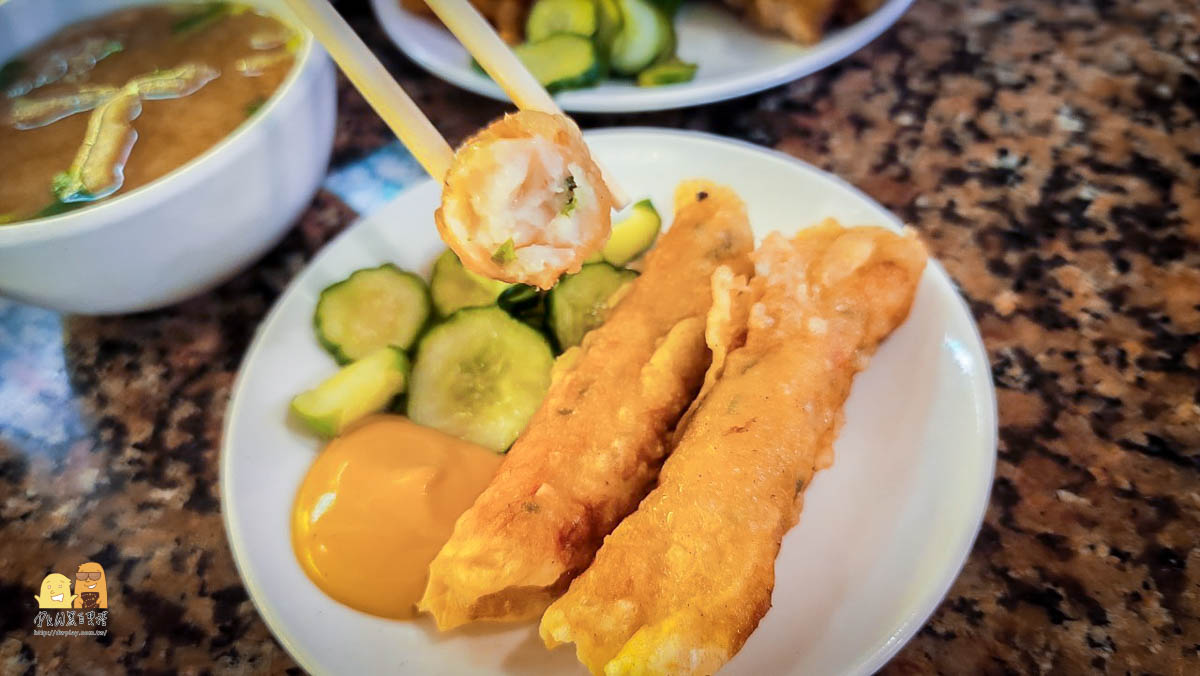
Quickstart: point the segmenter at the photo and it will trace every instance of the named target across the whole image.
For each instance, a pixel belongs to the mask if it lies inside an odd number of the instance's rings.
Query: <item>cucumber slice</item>
[[[661,10],[647,0],[618,0],[622,21],[622,25],[613,42],[610,57],[610,64],[615,71],[623,75],[634,76],[664,55],[668,55],[674,50],[674,31],[671,22]]]
[[[407,413],[413,421],[501,452],[505,451],[518,436],[541,403],[549,384],[553,357],[549,344],[542,334],[510,316],[498,307],[463,309],[429,331],[419,343],[408,396]]]
[[[341,433],[348,425],[367,415],[384,409],[405,388],[410,372],[410,363],[404,351],[395,347],[383,347],[349,364],[314,388],[294,397],[290,408],[311,430],[323,437],[329,438]]]
[[[607,263],[596,263],[583,266],[580,272],[566,276],[549,292],[547,300],[548,323],[561,351],[581,343],[586,333],[602,324],[609,310],[608,299],[619,289],[638,276],[633,270],[620,269]]]
[[[637,75],[637,82],[639,86],[648,87],[682,83],[690,81],[694,78],[697,70],[697,65],[681,61],[675,57],[664,62],[650,66]]]
[[[551,36],[541,41],[526,43],[518,46],[513,50],[538,81],[551,92],[594,85],[603,75],[604,68],[593,41],[583,36],[562,33]]]
[[[447,248],[435,262],[431,275],[430,290],[433,304],[439,316],[446,317],[465,307],[485,306],[494,304],[501,293],[513,285],[508,283],[490,279],[466,269],[453,251]]]
[[[597,7],[593,0],[537,0],[530,10],[525,29],[525,37],[528,42],[537,42],[559,33],[568,33],[590,38],[596,33],[598,24]]]
[[[328,287],[320,293],[314,315],[314,326],[319,342],[342,364],[356,360],[382,347],[391,346],[407,349],[412,346],[430,316],[430,296],[424,280],[389,263],[378,267],[358,270],[342,281]]]
[[[661,218],[649,199],[644,199],[634,205],[628,217],[612,226],[610,237],[602,250],[603,259],[615,266],[623,266],[638,257],[652,246],[661,228]]]
[[[544,300],[545,294],[535,287],[522,284],[515,284],[501,294],[497,301],[498,306],[516,318],[538,331],[544,330],[545,324],[545,305]]]
[[[595,40],[600,54],[606,59],[610,53],[613,43],[622,26],[621,11],[617,0],[596,0],[597,25]]]
[[[512,315],[517,316],[534,308],[540,303],[542,296],[541,292],[535,287],[523,284],[515,284],[500,294],[497,300],[499,307]]]

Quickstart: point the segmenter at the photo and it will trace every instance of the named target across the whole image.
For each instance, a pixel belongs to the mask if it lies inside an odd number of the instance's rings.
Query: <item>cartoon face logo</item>
[[[72,602],[76,597],[70,593],[70,580],[64,575],[57,573],[52,573],[45,576],[41,584],[41,594],[34,597],[40,609],[67,608],[72,607]]]
[[[107,598],[106,580],[103,568],[100,564],[93,562],[88,562],[80,565],[76,574],[74,607],[85,609],[107,609]]]

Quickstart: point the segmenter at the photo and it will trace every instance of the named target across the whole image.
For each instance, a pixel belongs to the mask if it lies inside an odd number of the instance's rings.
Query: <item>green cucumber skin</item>
[[[666,35],[663,42],[650,67],[669,62],[674,59],[678,44],[678,40],[673,21],[668,14],[664,13],[660,10],[660,16],[665,23]]]
[[[565,277],[548,293],[546,305],[546,319],[547,333],[552,340],[555,348],[555,354],[560,354],[570,348],[581,343],[583,339],[591,329],[585,329],[578,342],[571,342],[569,336],[564,340],[563,332],[565,328],[560,329],[561,313],[578,311],[569,301],[561,300],[563,294],[568,293],[572,284],[582,282],[578,276],[590,270],[601,268],[607,268],[628,283],[634,280],[639,274],[635,271],[621,268],[605,262],[584,265],[579,272]],[[619,289],[621,285],[617,285],[613,290]],[[564,284],[568,286],[564,292]]]
[[[662,11],[667,17],[673,19],[677,13],[682,4],[682,0],[649,0]]]
[[[609,240],[601,250],[602,259],[617,267],[622,267],[646,253],[653,245],[661,231],[662,222],[661,217],[649,199],[644,199],[635,203],[629,216],[620,223],[614,224]],[[619,229],[634,218],[651,218],[654,224],[653,233],[634,247],[626,247],[626,242],[614,243],[614,238],[618,233]]]
[[[596,0],[597,10],[597,27],[595,39],[599,53],[605,61],[609,60],[613,43],[622,26],[622,19],[618,0]]]
[[[327,439],[335,437],[363,416],[391,408],[396,399],[404,393],[410,381],[411,375],[411,363],[404,351],[399,348],[390,346],[381,349],[389,352],[393,360],[389,367],[401,375],[399,385],[387,394],[387,399],[352,419],[344,419],[345,405],[322,416],[306,410],[302,400],[303,396],[328,386],[329,382],[347,369],[354,368],[356,364],[362,364],[364,360],[376,357],[373,353],[357,361],[342,367],[339,372],[327,378],[315,387],[292,398],[289,408],[308,428],[319,436]]]
[[[514,284],[497,298],[497,305],[510,315],[546,336],[548,341],[553,345],[548,336],[545,321],[545,300],[546,294],[535,287],[519,284]]]
[[[541,300],[543,294],[535,287],[522,284],[516,284],[501,293],[497,300],[497,304],[500,308],[513,315],[518,315],[535,307]]]
[[[542,41],[526,43],[517,46],[514,50],[522,61],[534,74],[542,85],[551,93],[592,86],[607,75],[607,65],[592,40],[571,34],[561,33],[550,36]],[[580,45],[586,44],[586,48],[590,51],[587,68],[575,74],[550,80],[538,76],[538,63],[531,60],[545,56],[543,52],[552,48],[554,42],[568,39],[578,39]]]
[[[351,357],[344,353],[340,344],[328,338],[323,330],[320,310],[322,301],[328,293],[348,283],[359,273],[384,269],[388,269],[415,280],[423,291],[423,300],[424,318],[414,333],[412,339],[408,345],[396,346],[405,351],[414,345],[430,327],[433,313],[433,307],[429,289],[424,279],[391,263],[386,263],[372,268],[364,268],[354,271],[346,278],[328,286],[319,293],[313,316],[313,329],[319,344],[334,357],[337,364],[345,366],[355,360]]]
[[[675,60],[654,65],[642,71],[637,78],[637,86],[650,87],[685,83],[694,79],[697,71],[697,65]]]
[[[674,49],[673,27],[669,18],[655,5],[646,0],[618,0],[622,18],[622,27],[614,39],[609,59],[611,68],[617,73],[628,76],[634,76]]]

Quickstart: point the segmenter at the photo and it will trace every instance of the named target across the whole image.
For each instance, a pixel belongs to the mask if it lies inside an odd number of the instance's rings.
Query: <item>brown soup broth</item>
[[[297,34],[279,20],[233,3],[189,4],[180,3],[130,8],[72,25],[12,60],[0,74],[0,224],[61,212],[103,197],[132,190],[169,173],[214,145],[254,114],[279,86],[293,65]],[[78,162],[90,128],[103,128],[87,162]],[[125,98],[107,107],[103,125],[93,119],[117,93]],[[52,122],[46,120],[78,108],[84,108]]]

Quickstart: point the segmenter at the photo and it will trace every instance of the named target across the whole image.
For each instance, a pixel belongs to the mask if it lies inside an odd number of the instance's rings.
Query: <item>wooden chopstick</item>
[[[428,118],[416,105],[348,24],[326,0],[286,0],[288,4],[300,20],[314,35],[358,90],[429,174],[438,181],[443,180],[451,165],[454,153],[452,148]]]
[[[534,77],[506,43],[500,37],[488,21],[466,0],[426,0],[429,7],[464,46],[480,65],[505,92],[519,109],[536,111],[567,116],[546,90]],[[629,197],[603,165],[597,162],[605,182],[613,196],[615,208],[621,209],[629,204]]]

